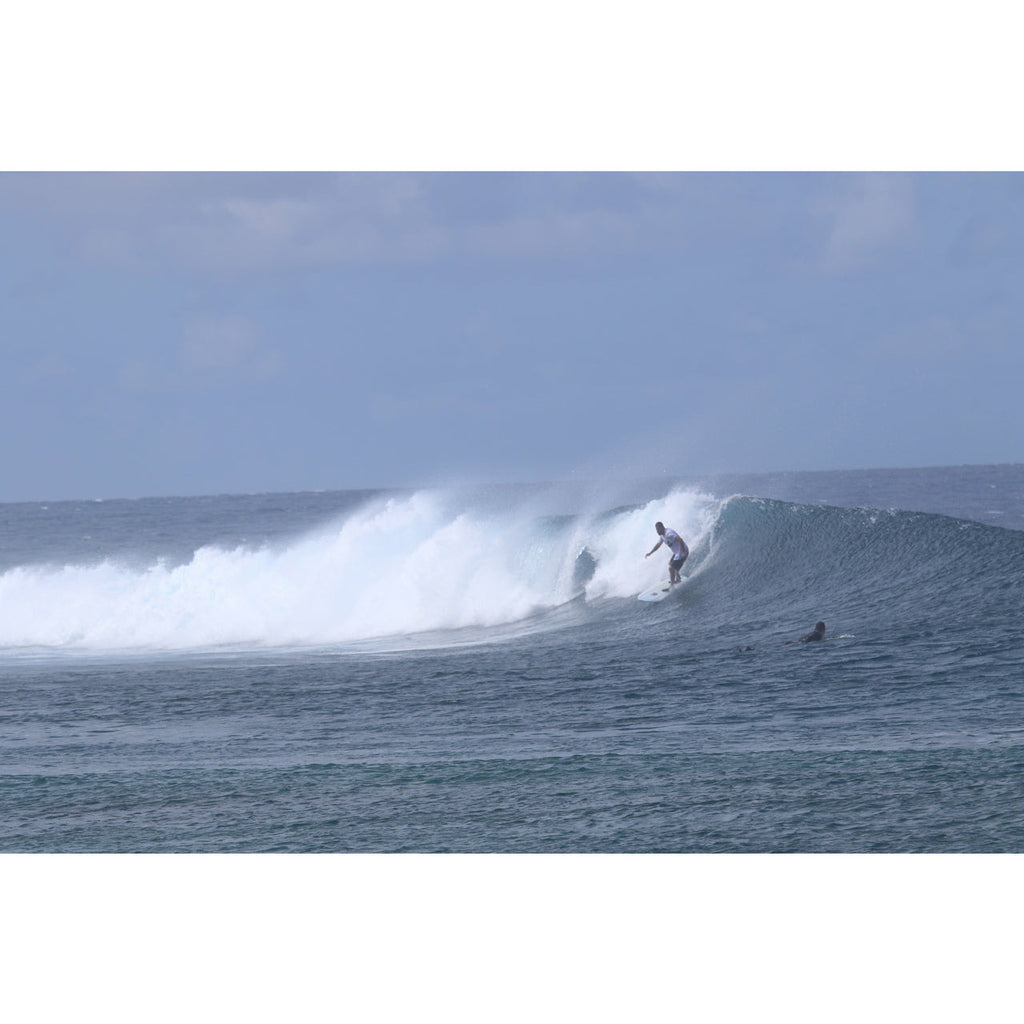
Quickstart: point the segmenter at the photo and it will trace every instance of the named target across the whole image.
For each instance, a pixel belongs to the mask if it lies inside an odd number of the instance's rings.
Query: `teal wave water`
[[[1004,526],[1020,514],[1021,467],[930,470],[931,498],[916,487],[921,472],[771,478],[607,487],[278,495],[7,505],[0,557],[0,850],[46,852],[1018,852],[1024,840],[1024,694],[1024,530]],[[680,530],[691,547],[686,582],[660,605],[641,604],[634,596],[668,572],[661,552],[647,560],[656,518]],[[903,486],[902,507],[857,502]],[[794,643],[819,619],[828,627],[822,643]]]

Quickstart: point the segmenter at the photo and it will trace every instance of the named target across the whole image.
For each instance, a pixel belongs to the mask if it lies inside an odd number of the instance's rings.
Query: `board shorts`
[[[669,563],[670,569],[678,572],[686,560],[689,555],[685,554],[678,558],[672,558]]]

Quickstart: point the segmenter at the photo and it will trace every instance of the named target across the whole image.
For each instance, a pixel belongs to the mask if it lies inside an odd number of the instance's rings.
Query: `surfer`
[[[652,554],[664,543],[670,548],[671,554],[669,565],[670,584],[675,584],[681,582],[680,570],[689,553],[689,549],[679,534],[671,528],[666,528],[662,522],[656,522],[655,528],[660,538],[656,545],[645,555],[645,559]]]
[[[786,641],[787,644],[821,641],[824,637],[826,627],[824,621],[818,621],[813,631],[801,637],[799,641]]]

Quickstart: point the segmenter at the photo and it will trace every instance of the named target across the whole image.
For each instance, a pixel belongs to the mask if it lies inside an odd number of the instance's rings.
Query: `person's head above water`
[[[665,528],[663,523],[659,521],[655,523],[655,527],[656,531],[659,535],[663,535],[665,532]]]
[[[803,641],[816,640],[821,640],[824,636],[826,627],[824,621],[818,621],[813,631],[802,638]]]
[[[824,621],[818,621],[813,631],[801,637],[799,641],[786,641],[787,644],[804,643],[811,641],[821,641],[824,637],[826,627]]]

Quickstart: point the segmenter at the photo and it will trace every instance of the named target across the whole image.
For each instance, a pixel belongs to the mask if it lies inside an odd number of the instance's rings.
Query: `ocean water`
[[[1016,853],[1024,846],[1024,465],[635,482],[6,504],[0,513],[0,851],[69,853],[414,852],[437,853]],[[647,560],[657,519],[681,531],[691,548],[684,584],[660,605],[638,603],[635,594],[668,575],[664,548]],[[793,643],[821,618],[828,628],[822,643]]]

